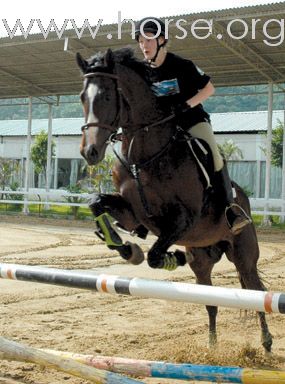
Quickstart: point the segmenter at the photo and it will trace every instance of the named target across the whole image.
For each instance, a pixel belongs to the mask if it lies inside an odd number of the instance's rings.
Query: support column
[[[58,156],[55,157],[54,166],[54,179],[53,188],[56,189],[57,189],[58,185]]]
[[[52,153],[51,148],[52,150],[52,105],[50,104],[48,104],[48,137],[47,152],[47,156],[46,175],[46,190],[48,193],[50,189],[51,173],[51,167]]]
[[[272,82],[268,84],[268,109],[267,130],[267,134],[266,157],[266,164],[265,187],[265,203],[264,210],[263,225],[270,225],[270,221],[268,216],[265,212],[269,210],[270,187],[271,161],[271,156],[272,134],[272,124],[273,102],[273,84]]]
[[[284,108],[283,127],[283,149],[282,154],[283,158],[282,163],[282,189],[281,198],[283,202],[282,203],[282,210],[283,214],[280,218],[280,222],[283,223],[285,222],[285,92],[284,94]]]
[[[30,171],[31,153],[30,155],[31,139],[32,119],[32,98],[30,95],[29,99],[28,116],[27,138],[26,145],[26,155],[25,174],[24,191],[27,192],[29,191],[30,181]],[[28,200],[28,196],[26,195],[25,194],[23,212],[26,214],[30,213],[29,212]]]
[[[51,165],[52,153],[51,148],[52,150],[52,104],[48,104],[48,136],[47,151],[47,155],[46,174],[46,184],[45,188],[47,193],[50,191],[51,171]],[[45,209],[49,209],[48,203],[47,205],[46,203],[45,208]],[[47,203],[49,199],[47,195],[46,199]]]
[[[261,196],[261,160],[257,160],[256,165],[256,192],[255,196],[256,198],[260,198]]]

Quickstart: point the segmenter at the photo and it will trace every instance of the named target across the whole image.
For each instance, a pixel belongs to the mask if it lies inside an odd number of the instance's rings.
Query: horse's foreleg
[[[185,233],[193,224],[189,218],[186,211],[177,205],[175,206],[168,206],[168,213],[167,217],[160,218],[156,219],[156,225],[160,230],[160,234],[157,240],[153,245],[148,253],[148,263],[151,268],[161,268],[169,270],[173,270],[180,266],[184,266],[188,262],[188,258],[184,251],[177,250],[174,252],[169,252],[168,248],[182,238]]]
[[[139,264],[145,259],[141,248],[137,245],[129,242],[123,243],[121,238],[112,225],[108,216],[108,214],[118,221],[120,226],[127,230],[136,232],[140,237],[145,238],[148,230],[138,223],[129,204],[118,194],[111,195],[105,194],[95,195],[89,205],[91,210],[94,215],[97,226],[97,230],[96,232],[100,238],[104,240],[109,248],[117,250],[124,259],[134,264]]]

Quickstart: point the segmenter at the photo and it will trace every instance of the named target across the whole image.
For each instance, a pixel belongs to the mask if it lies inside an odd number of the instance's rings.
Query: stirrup
[[[252,223],[252,220],[241,206],[236,203],[231,203],[230,205],[226,207],[225,212],[225,217],[227,224],[230,229],[230,230],[234,235],[239,234],[244,227]],[[231,210],[231,214],[235,217],[234,218],[230,223],[228,216],[228,211]],[[241,213],[236,214],[233,208],[238,208]]]

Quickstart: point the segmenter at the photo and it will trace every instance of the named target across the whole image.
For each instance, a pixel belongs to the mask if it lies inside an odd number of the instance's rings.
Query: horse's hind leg
[[[242,287],[248,289],[265,291],[265,288],[258,274],[257,267],[257,263],[259,256],[259,251],[257,239],[254,227],[251,225],[245,228],[240,234],[234,237],[233,243],[233,247],[226,252],[228,259],[234,263],[240,276],[240,280],[242,283]],[[272,336],[269,331],[264,312],[258,312],[261,328],[261,336],[262,344],[266,352],[271,352],[272,340]]]
[[[191,268],[195,274],[196,278],[196,283],[199,284],[208,285],[212,286],[211,274],[214,264],[219,261],[224,251],[222,245],[216,244],[218,245],[204,248],[194,248],[190,249],[186,248],[187,251],[191,251],[195,259],[189,264]],[[207,305],[206,308],[208,313],[209,319],[209,346],[211,347],[215,345],[217,341],[216,324],[216,320],[218,309],[216,306],[211,306]]]
[[[147,234],[147,229],[138,223],[129,204],[118,194],[111,195],[105,194],[99,194],[94,197],[90,203],[89,206],[93,214],[94,214],[97,225],[97,229],[96,233],[104,240],[109,248],[117,250],[124,259],[134,264],[140,264],[144,259],[144,254],[140,247],[136,244],[129,242],[124,243],[119,235],[112,226],[108,217],[107,213],[117,220],[122,227],[129,231],[135,231],[140,237],[145,238]]]

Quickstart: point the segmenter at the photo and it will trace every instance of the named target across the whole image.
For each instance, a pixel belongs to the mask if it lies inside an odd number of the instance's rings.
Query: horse
[[[242,288],[258,290],[265,290],[257,269],[259,250],[254,224],[249,224],[239,233],[235,235],[230,231],[224,212],[225,204],[220,197],[219,191],[207,186],[196,157],[190,149],[191,139],[179,130],[172,114],[167,113],[153,93],[147,80],[147,64],[135,58],[133,50],[126,48],[113,51],[109,49],[104,53],[99,53],[87,60],[77,53],[77,63],[84,78],[83,90],[80,95],[86,121],[82,128],[82,138],[80,146],[80,153],[90,165],[99,163],[104,158],[107,145],[113,141],[121,139],[121,152],[115,151],[117,159],[112,171],[116,193],[95,195],[90,204],[97,226],[98,235],[105,240],[109,248],[118,250],[122,257],[133,264],[140,264],[144,259],[144,255],[139,245],[129,242],[124,243],[110,220],[110,216],[117,221],[118,226],[143,238],[147,236],[148,230],[158,238],[147,253],[147,260],[149,267],[170,269],[189,264],[195,275],[197,284],[212,285],[211,274],[214,264],[219,261],[224,253],[236,268]],[[271,352],[272,338],[263,312],[258,312],[261,329],[261,342],[266,352]],[[209,345],[214,345],[217,341],[216,324],[217,306],[206,306],[209,319]],[[233,183],[236,193],[236,201],[250,217],[250,207],[248,198],[239,186]],[[167,249],[174,244],[185,246],[185,252],[178,250],[171,252]],[[208,161],[208,169],[211,176],[211,162]]]

